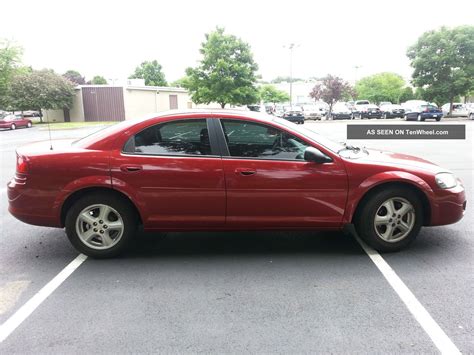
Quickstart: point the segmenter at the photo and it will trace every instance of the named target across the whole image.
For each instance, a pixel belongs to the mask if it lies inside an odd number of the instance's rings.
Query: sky
[[[162,66],[168,82],[181,78],[187,67],[196,65],[200,57],[199,49],[205,34],[219,26],[250,44],[263,79],[270,80],[278,76],[288,76],[290,71],[290,54],[285,45],[296,43],[293,58],[293,77],[321,77],[327,74],[338,75],[351,82],[364,76],[386,71],[395,72],[409,80],[411,71],[405,51],[423,32],[445,26],[450,27],[474,23],[474,1],[459,0],[429,1],[422,0],[400,1],[342,1],[338,0],[324,1],[261,1],[255,0],[223,1],[202,0],[194,1],[146,1],[142,0],[126,1],[52,1],[0,0],[0,37],[14,41],[24,49],[23,63],[36,69],[51,68],[60,73],[73,68],[89,79],[96,75],[101,75],[108,79],[122,80],[128,77],[142,61],[156,59]]]

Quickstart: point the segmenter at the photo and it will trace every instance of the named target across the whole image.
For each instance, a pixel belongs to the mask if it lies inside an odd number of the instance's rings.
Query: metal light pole
[[[292,98],[293,100],[292,91],[292,87],[293,79],[292,72],[293,54],[293,49],[300,46],[294,43],[290,43],[289,45],[284,46],[284,48],[288,48],[290,51],[290,107],[292,110]]]
[[[363,66],[357,65],[355,66],[354,67],[355,71],[354,86],[357,82],[358,76],[357,78],[358,69],[359,69]]]

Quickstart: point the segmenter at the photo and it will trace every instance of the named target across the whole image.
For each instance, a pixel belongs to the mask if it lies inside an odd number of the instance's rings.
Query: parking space
[[[119,259],[105,260],[88,259],[17,328],[0,346],[1,353],[97,353],[147,352],[208,353],[276,352],[285,353],[320,352],[344,353],[435,352],[438,349],[355,239],[339,233],[278,232],[214,233],[172,233],[161,235],[139,233],[129,252]],[[383,257],[462,353],[474,353],[472,316],[473,302],[473,213],[468,204],[466,217],[456,225],[424,229],[410,249]],[[61,230],[30,226],[17,221],[7,213],[5,191],[0,189],[0,325],[4,322],[77,256]],[[466,122],[466,141],[389,141],[351,142],[420,156],[451,169],[464,181],[469,202],[473,200],[473,122]],[[47,139],[49,132],[32,129],[0,133],[1,183],[3,187],[15,170],[14,148],[26,142]],[[347,121],[307,122],[307,127],[338,140],[345,140]],[[89,133],[89,129],[53,132],[54,138],[79,137]]]

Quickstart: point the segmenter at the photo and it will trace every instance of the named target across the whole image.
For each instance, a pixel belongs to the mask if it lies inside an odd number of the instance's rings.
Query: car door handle
[[[120,166],[120,169],[125,172],[134,172],[142,170],[142,166],[136,165],[124,165]]]
[[[245,168],[237,168],[236,170],[235,168],[235,173],[239,175],[248,176],[256,174],[256,170]]]

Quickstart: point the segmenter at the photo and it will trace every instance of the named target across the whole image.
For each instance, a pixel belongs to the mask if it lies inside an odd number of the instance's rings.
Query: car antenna
[[[49,136],[50,148],[50,150],[53,150],[52,142],[51,133],[49,118],[49,116],[47,122]]]

